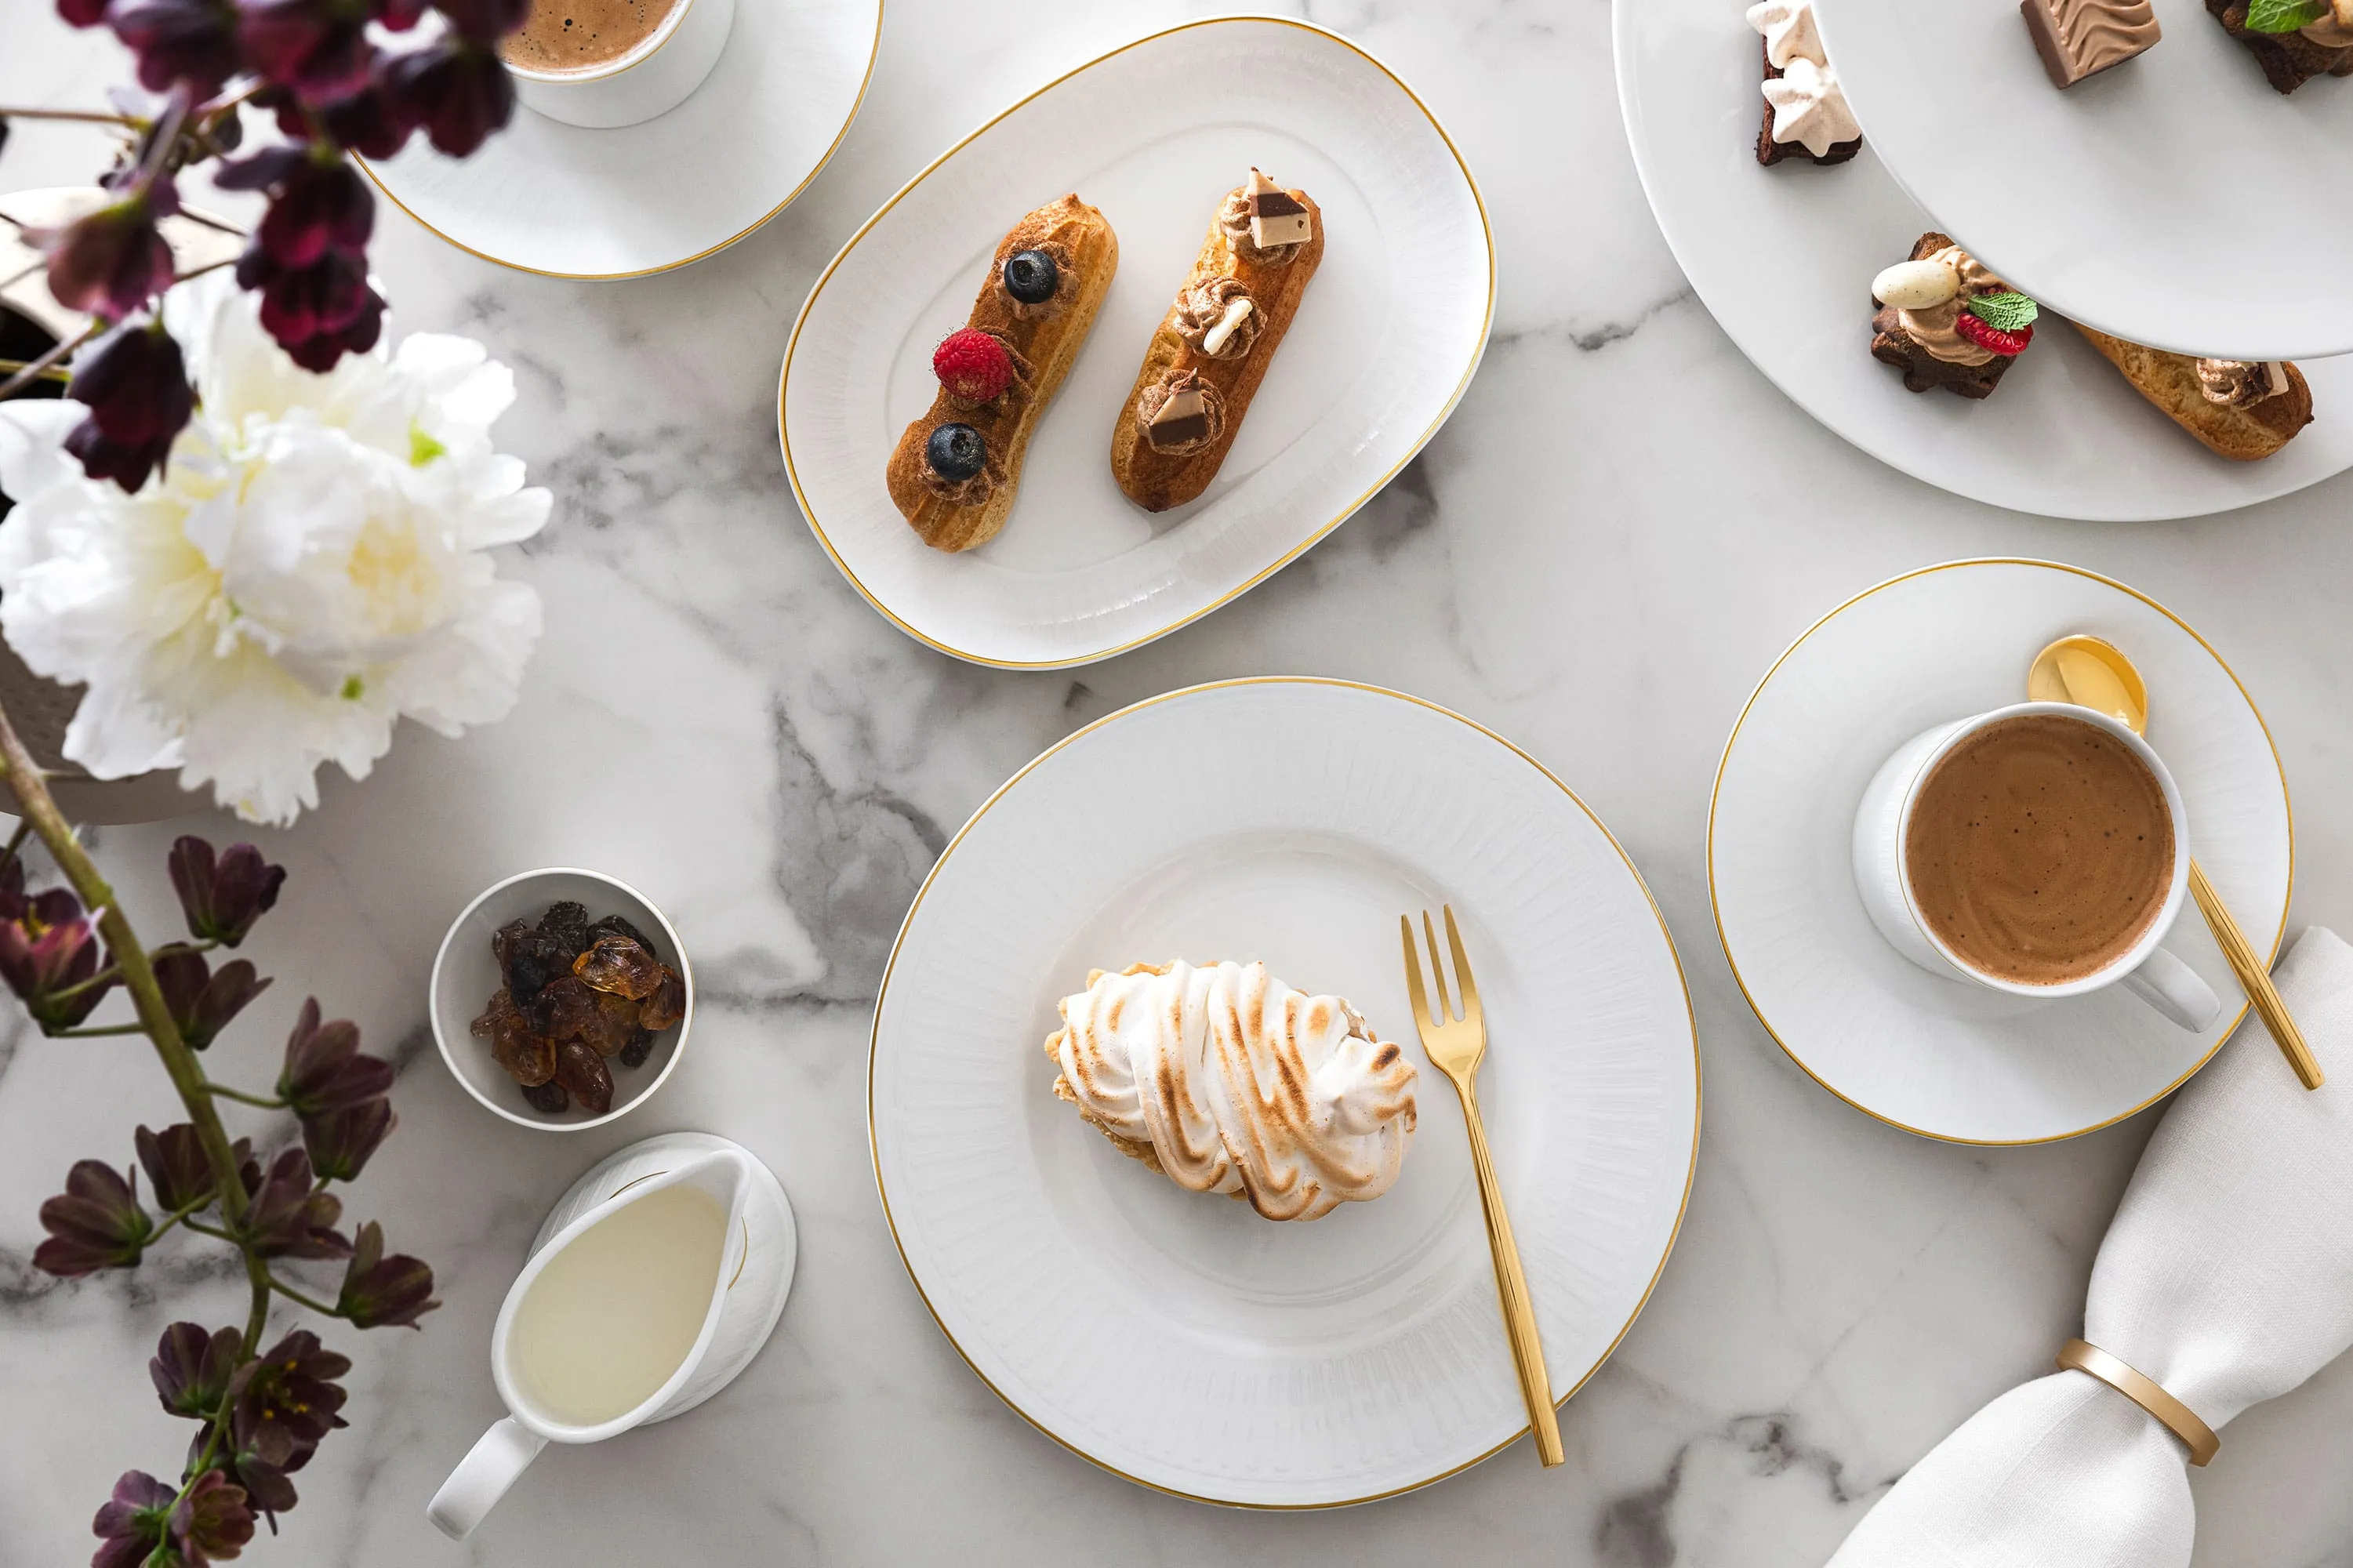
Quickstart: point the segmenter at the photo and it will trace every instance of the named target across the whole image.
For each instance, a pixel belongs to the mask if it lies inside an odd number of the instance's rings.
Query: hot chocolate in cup
[[[2185,900],[2189,829],[2179,790],[2156,752],[2122,723],[2090,710],[2062,703],[2025,703],[1936,726],[1901,746],[1867,786],[1854,822],[1852,854],[1858,889],[1873,922],[1899,952],[1930,973],[2025,996],[2057,999],[2121,983],[2179,1026],[2201,1031],[2221,1009],[2211,988],[2161,944]]]
[[[694,92],[716,65],[732,29],[735,0],[533,0],[526,23],[499,47],[523,105],[553,119],[585,128],[610,129],[637,124],[667,112]]]

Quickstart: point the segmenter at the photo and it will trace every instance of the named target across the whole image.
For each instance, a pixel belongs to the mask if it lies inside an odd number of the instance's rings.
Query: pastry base
[[[2217,405],[2202,396],[2194,358],[2132,343],[2073,322],[2077,330],[2114,364],[2148,401],[2219,456],[2237,461],[2257,461],[2277,453],[2313,416],[2313,395],[2302,372],[2293,363],[2285,364],[2289,391],[2248,405]]]
[[[2273,88],[2281,94],[2290,94],[2314,78],[2324,75],[2353,77],[2353,47],[2333,48],[2312,42],[2295,33],[2277,35],[2250,32],[2243,24],[2249,9],[2245,0],[2206,0],[2207,9],[2233,38],[2244,45],[2254,57]]]
[[[1875,300],[1871,351],[1873,357],[1903,371],[1905,389],[1917,394],[1938,386],[1974,401],[1989,397],[2017,356],[1996,356],[1982,365],[1964,365],[1937,359],[1904,331],[1897,307],[1878,307]],[[1955,243],[1948,236],[1932,231],[1918,238],[1909,258],[1921,260]]]

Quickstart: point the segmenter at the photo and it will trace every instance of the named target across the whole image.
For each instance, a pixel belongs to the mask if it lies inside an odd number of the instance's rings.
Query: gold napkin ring
[[[2219,1436],[2194,1412],[2160,1385],[2109,1352],[2079,1338],[2069,1341],[2055,1358],[2060,1369],[2080,1371],[2102,1382],[2131,1400],[2186,1445],[2191,1467],[2205,1467],[2220,1449]]]

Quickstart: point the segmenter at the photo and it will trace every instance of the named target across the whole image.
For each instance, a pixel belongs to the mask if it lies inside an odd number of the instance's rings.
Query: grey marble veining
[[[1719,748],[1756,679],[1792,636],[1861,587],[1931,560],[2000,552],[2062,558],[2127,579],[2196,623],[2256,694],[2285,760],[2298,819],[2295,920],[2353,929],[2353,805],[2344,785],[2348,479],[2236,515],[2161,525],[2075,525],[2000,512],[1922,487],[1849,448],[1770,388],[1696,304],[1651,222],[1619,127],[1603,0],[1318,0],[1303,10],[1395,62],[1448,125],[1482,181],[1501,253],[1496,331],[1480,377],[1426,454],[1346,527],[1250,595],[1163,641],[1078,672],[1014,675],[964,667],[902,637],[847,588],[798,518],[776,451],[775,376],[793,316],[817,272],[859,221],[944,145],[1039,80],[1198,6],[1157,1],[1024,8],[1016,29],[949,0],[892,0],[872,92],[839,156],[794,208],[735,248],[676,275],[597,287],[512,274],[450,249],[385,208],[375,256],[403,330],[467,331],[517,369],[521,398],[500,435],[558,495],[554,521],[511,566],[544,595],[549,626],[513,717],[454,744],[409,728],[365,784],[327,775],[322,809],[265,846],[292,869],[286,900],[249,950],[281,983],[214,1053],[262,1081],[306,993],[400,1058],[400,1128],[354,1194],[354,1210],[435,1263],[445,1304],[420,1333],[332,1334],[354,1356],[353,1421],[299,1478],[304,1502],[247,1560],[364,1568],[438,1563],[1320,1562],[1812,1568],[1903,1468],[1985,1399],[2037,1372],[2074,1329],[2092,1254],[2152,1119],[2049,1148],[1983,1152],[1922,1142],[1853,1113],[1807,1080],[1752,1018],[1722,959],[1707,902],[1703,832]],[[1570,1465],[1540,1474],[1525,1444],[1420,1494],[1325,1515],[1232,1513],[1164,1498],[1094,1470],[1029,1428],[966,1371],[911,1289],[873,1195],[861,1070],[877,976],[904,906],[947,837],[1005,775],[1071,729],[1134,700],[1208,678],[1316,672],[1396,686],[1454,707],[1514,738],[1583,794],[1644,870],[1680,944],[1701,1026],[1707,1112],[1697,1180],[1676,1253],[1644,1317],[1562,1418]],[[745,1142],[786,1183],[801,1224],[801,1272],[776,1338],[741,1382],[689,1418],[541,1461],[468,1544],[432,1532],[423,1501],[498,1408],[486,1366],[489,1323],[540,1215],[580,1169],[620,1143],[667,1128],[708,1128]],[[127,1160],[131,1125],[174,1115],[163,1078],[134,1041],[42,1041],[8,1014],[0,1037],[0,1565],[80,1562],[90,1517],[121,1468],[174,1464],[185,1430],[154,1405],[142,1363],[169,1321],[230,1321],[242,1298],[213,1253],[171,1246],[135,1274],[62,1285],[29,1269],[37,1205],[80,1154]],[[689,1060],[644,1112],[584,1137],[530,1135],[484,1115],[448,1079],[424,1028],[425,973],[448,919],[497,874],[567,861],[607,868],[650,891],[697,952],[703,1005]],[[2353,1566],[2353,1502],[2340,1469],[2353,1365],[2233,1423],[2214,1467],[2197,1474],[2200,1568]],[[41,0],[0,0],[0,101],[93,102],[123,68],[113,45],[57,26]],[[98,834],[102,860],[146,930],[168,927],[167,825]],[[25,128],[0,163],[8,187],[74,178],[99,156],[87,132]],[[274,1148],[290,1130],[259,1113],[237,1123]]]

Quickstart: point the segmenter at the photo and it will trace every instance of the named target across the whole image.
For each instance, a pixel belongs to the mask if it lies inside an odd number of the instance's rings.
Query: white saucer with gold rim
[[[2020,701],[2035,653],[2059,636],[2090,632],[2125,649],[2147,678],[2152,701],[2147,740],[2163,758],[2186,805],[2195,852],[2261,952],[2273,954],[2284,931],[2292,876],[2293,834],[2284,773],[2259,712],[2223,659],[2173,613],[2125,585],[2079,568],[2028,560],[1978,560],[1935,565],[1875,586],[1834,610],[1803,635],[1768,671],[1735,727],[1717,775],[1709,820],[1709,872],[1719,934],[1737,981],[1767,1031],[1808,1074],[1861,1110],[1913,1132],[1956,1142],[2021,1144],[2065,1138],[2106,1125],[2155,1102],[2202,1067],[2243,1013],[2244,1000],[2225,958],[2198,921],[2179,922],[2168,944],[2225,1003],[2207,1029],[2188,1031],[2114,990],[2053,1000],[2015,996],[1932,975],[1905,958],[1875,930],[1856,889],[1851,849],[1856,807],[1875,771],[1905,739],[1940,722]]]
[[[509,125],[465,160],[447,159],[418,135],[396,158],[363,165],[388,198],[428,229],[464,250],[518,269],[577,279],[613,279],[668,270],[708,256],[758,228],[797,196],[841,143],[864,96],[880,41],[883,0],[762,0],[739,5],[716,66],[684,101],[654,118],[610,130],[568,124],[519,103]]]

